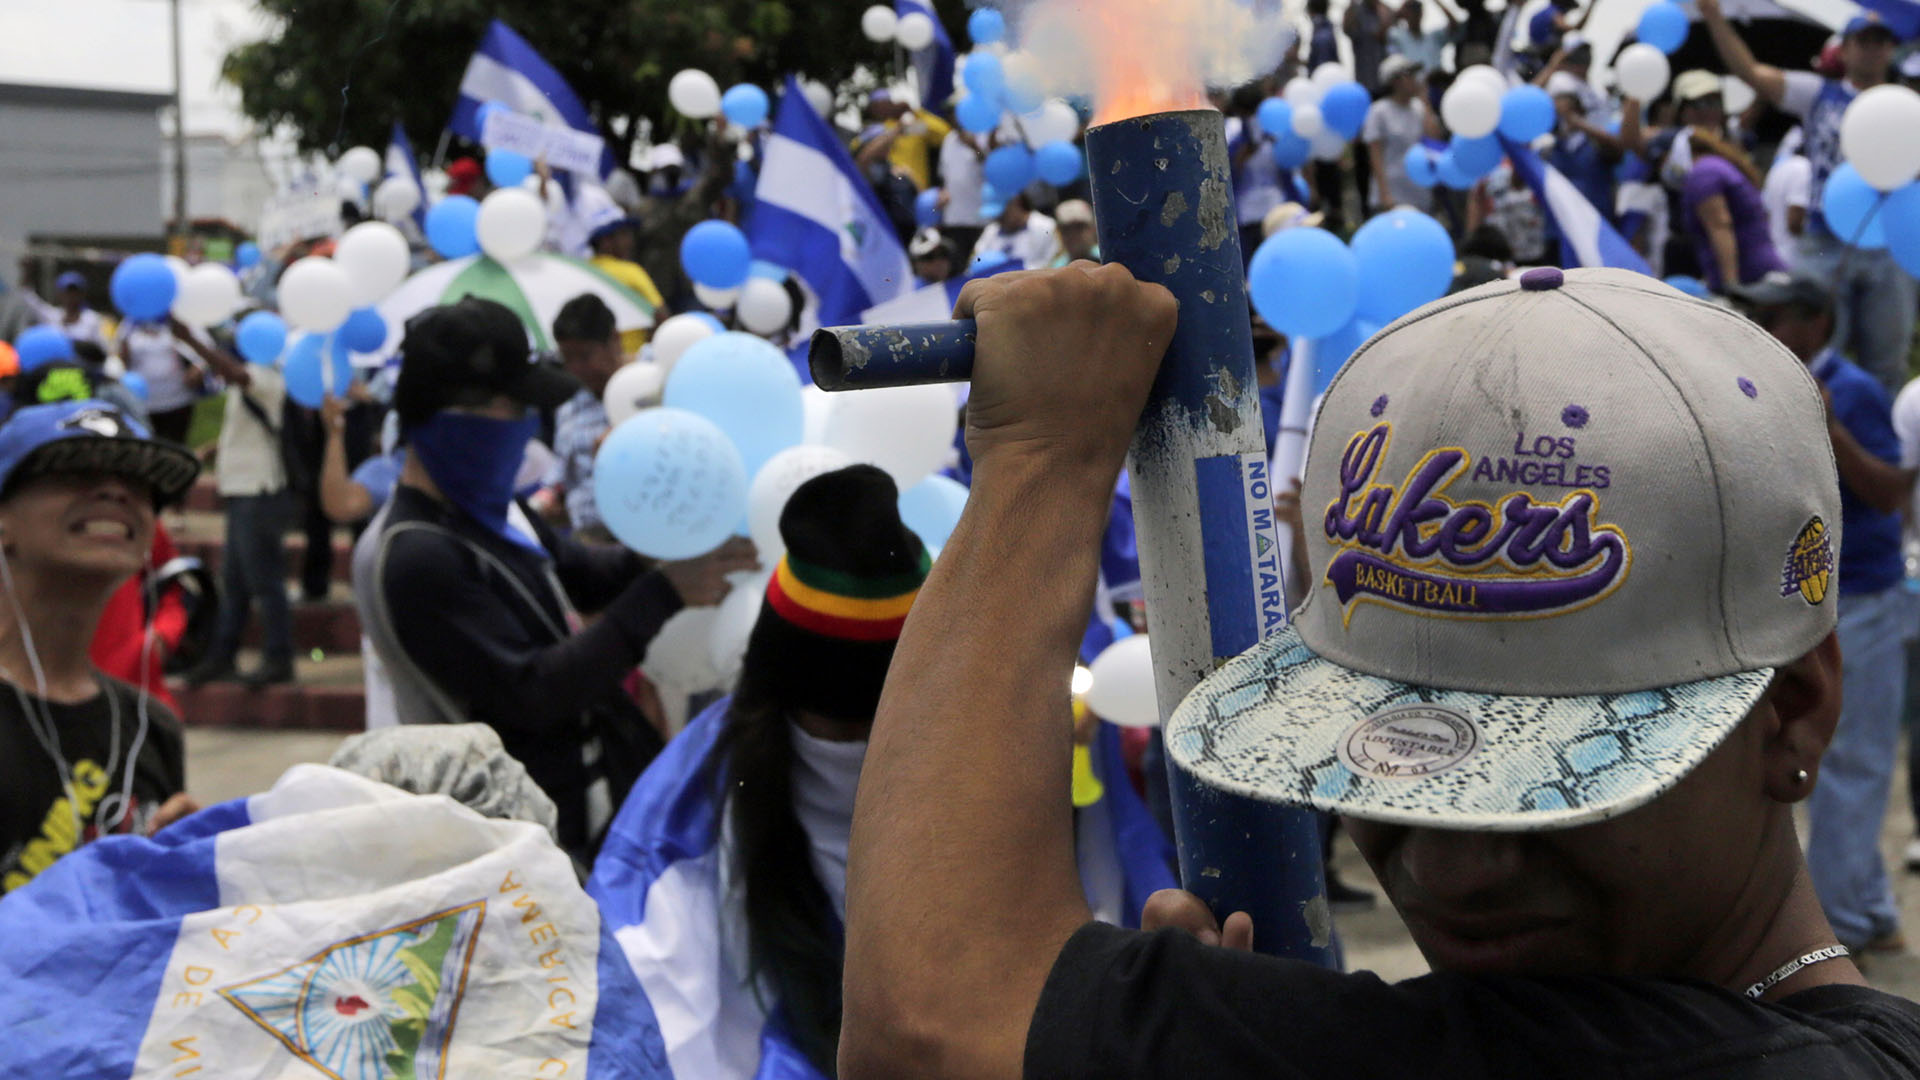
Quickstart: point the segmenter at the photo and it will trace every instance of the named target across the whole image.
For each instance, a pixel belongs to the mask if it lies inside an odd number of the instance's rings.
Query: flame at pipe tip
[[[1207,89],[1237,86],[1276,69],[1288,42],[1287,28],[1278,11],[1260,16],[1243,0],[1012,0],[1004,6],[1021,51],[1030,56],[1047,92],[1059,96],[1089,96],[1096,103],[1095,125],[1150,113],[1208,107]]]

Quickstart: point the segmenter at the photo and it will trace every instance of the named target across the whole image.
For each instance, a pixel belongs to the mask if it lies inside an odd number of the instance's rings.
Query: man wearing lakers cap
[[[1158,894],[1144,934],[1089,925],[1058,794],[1069,783],[1069,750],[1054,726],[1091,586],[1104,504],[1175,318],[1169,295],[1115,268],[1076,267],[972,283],[958,306],[980,324],[968,437],[977,472],[968,508],[909,617],[872,732],[851,844],[841,1076],[1066,1077],[1895,1077],[1920,1076],[1920,1007],[1868,988],[1823,917],[1795,837],[1791,808],[1813,789],[1840,707],[1833,554],[1844,540],[1822,402],[1805,368],[1745,319],[1628,272],[1540,270],[1453,296],[1402,318],[1353,356],[1318,410],[1303,488],[1312,589],[1290,627],[1202,681],[1167,725],[1169,754],[1212,786],[1342,815],[1436,973],[1396,985],[1242,951],[1257,929],[1237,915],[1222,928],[1186,893]]]

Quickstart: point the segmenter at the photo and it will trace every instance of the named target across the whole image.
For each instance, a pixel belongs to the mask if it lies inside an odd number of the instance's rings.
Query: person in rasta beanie
[[[855,465],[811,479],[794,491],[779,520],[787,551],[769,579],[734,692],[698,716],[647,769],[610,828],[587,885],[656,1009],[673,1075],[714,1080],[832,1077],[839,1036],[847,844],[867,739],[902,627],[932,563],[924,543],[899,519],[897,487],[887,473],[870,465]]]
[[[418,315],[407,327],[394,403],[409,454],[366,561],[356,560],[356,594],[368,635],[392,680],[401,723],[485,722],[497,730],[505,747],[557,804],[560,845],[577,858],[590,859],[611,813],[662,741],[621,685],[667,619],[683,606],[715,605],[727,592],[726,573],[756,567],[750,543],[737,539],[704,557],[648,569],[638,556],[618,548],[590,548],[555,535],[514,499],[514,478],[536,426],[533,408],[551,408],[573,396],[579,384],[558,368],[533,361],[522,324],[507,308],[471,297]],[[582,630],[579,610],[601,616]]]

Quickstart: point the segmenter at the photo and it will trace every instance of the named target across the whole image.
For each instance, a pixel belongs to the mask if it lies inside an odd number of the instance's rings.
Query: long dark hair
[[[812,866],[811,843],[793,808],[791,712],[775,688],[776,677],[747,663],[729,707],[726,726],[707,760],[723,804],[730,804],[734,843],[731,871],[743,887],[748,940],[748,976],[757,992],[763,978],[772,992],[772,1001],[761,1000],[762,1009],[779,1008],[793,1043],[824,1076],[837,1076],[837,1048],[842,1016],[841,985],[844,943],[829,897]]]

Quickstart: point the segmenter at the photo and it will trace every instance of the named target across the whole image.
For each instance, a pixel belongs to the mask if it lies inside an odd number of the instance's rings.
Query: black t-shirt
[[[1346,975],[1305,964],[1201,945],[1182,931],[1144,933],[1091,923],[1076,932],[1055,961],[1028,1034],[1024,1075],[1033,1078],[1203,1077],[1272,1080],[1398,1078],[1708,1078],[1840,1080],[1920,1077],[1920,1005],[1870,988],[1829,984],[1763,1004],[1706,983],[1600,977],[1519,978],[1434,974],[1391,985],[1368,973]]]
[[[100,675],[102,692],[87,702],[71,705],[46,702],[27,692],[36,720],[31,726],[23,713],[21,693],[0,682],[0,895],[25,884],[60,857],[107,832],[145,834],[153,814],[166,799],[184,789],[184,742],[180,722],[159,701],[147,701],[148,726],[134,759],[130,804],[121,814],[126,761],[139,729],[138,691],[123,683]],[[55,760],[34,730],[43,711],[52,717],[58,749],[72,776],[72,801]],[[81,823],[76,835],[75,812]]]

